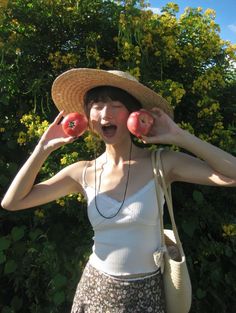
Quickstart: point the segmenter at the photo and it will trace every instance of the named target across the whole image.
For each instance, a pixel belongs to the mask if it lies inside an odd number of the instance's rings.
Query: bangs
[[[134,111],[140,110],[142,107],[141,103],[135,98],[127,92],[122,89],[116,87],[108,86],[100,86],[92,89],[87,92],[84,98],[84,110],[87,116],[88,117],[91,105],[94,103],[100,102],[118,101],[122,103],[127,109],[130,113]]]
[[[107,102],[111,100],[114,101],[119,101],[119,100],[121,97],[121,91],[122,93],[125,92],[121,89],[113,87],[107,86],[103,86],[101,87],[97,87],[90,90],[86,95],[86,102],[89,103],[94,102],[92,103],[101,102]]]

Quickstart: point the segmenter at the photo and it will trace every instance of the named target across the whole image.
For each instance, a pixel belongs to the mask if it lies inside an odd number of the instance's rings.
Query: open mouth
[[[103,135],[106,137],[111,137],[115,135],[117,128],[117,126],[112,124],[106,124],[108,125],[103,125],[102,128]]]

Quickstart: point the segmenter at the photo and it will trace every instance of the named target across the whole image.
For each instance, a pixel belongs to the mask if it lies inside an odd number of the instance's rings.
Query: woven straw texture
[[[120,88],[126,91],[139,100],[144,108],[149,109],[156,107],[163,109],[167,114],[173,117],[173,113],[172,109],[167,101],[159,95],[149,88],[140,83],[132,76],[128,73],[119,71],[108,71],[95,69],[81,68],[72,69],[62,74],[56,78],[52,86],[52,98],[59,111],[64,110],[66,114],[72,112],[78,112],[83,113],[83,102],[84,96],[88,90],[98,86],[103,86],[107,85]]]

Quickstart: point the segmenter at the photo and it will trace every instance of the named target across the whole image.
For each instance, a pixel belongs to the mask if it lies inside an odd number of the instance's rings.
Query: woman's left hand
[[[177,138],[180,134],[182,130],[164,111],[159,108],[152,108],[151,113],[154,118],[154,123],[148,135],[149,136],[142,136],[142,140],[144,143],[155,144],[159,143],[160,144],[176,144],[177,142]]]

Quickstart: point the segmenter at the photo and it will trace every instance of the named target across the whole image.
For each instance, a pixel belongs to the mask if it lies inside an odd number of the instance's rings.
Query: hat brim
[[[66,114],[74,112],[84,113],[83,106],[84,96],[88,90],[100,86],[111,86],[123,89],[134,97],[142,104],[143,108],[150,109],[154,107],[158,107],[165,111],[169,116],[173,117],[173,110],[166,100],[158,94],[149,88],[135,80],[120,76],[108,71],[96,69],[84,68],[76,68],[67,71],[58,76],[55,80],[52,86],[52,98],[59,111],[64,110]]]

